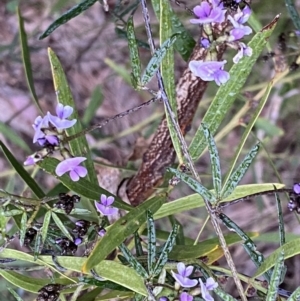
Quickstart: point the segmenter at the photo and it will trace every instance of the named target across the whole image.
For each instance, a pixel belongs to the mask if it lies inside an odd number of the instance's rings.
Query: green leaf
[[[224,182],[224,186],[226,186],[229,177],[230,177],[235,166],[239,156],[248,138],[251,133],[251,131],[263,109],[267,101],[268,97],[273,85],[273,81],[271,81],[267,87],[263,96],[251,117],[251,119],[248,123],[246,128],[240,140],[240,142],[230,165],[230,168],[227,174]]]
[[[87,272],[95,266],[100,262],[105,259],[107,255],[111,252],[118,246],[127,238],[137,230],[146,220],[146,211],[151,209],[151,212],[156,212],[160,208],[165,197],[155,197],[145,202],[131,210],[131,211],[117,221],[110,227],[108,228],[106,233],[104,237],[98,242],[91,253],[89,257],[84,264],[83,271]]]
[[[269,285],[269,288],[268,293],[266,299],[266,301],[275,301],[277,300],[278,288],[280,283],[282,272],[284,268],[284,253],[283,251],[280,253],[274,268],[273,271]]]
[[[101,105],[103,101],[104,97],[103,96],[102,89],[100,85],[97,85],[94,89],[87,107],[84,113],[84,115],[82,119],[82,123],[85,125],[88,125],[94,117],[97,110]]]
[[[285,5],[290,16],[296,29],[299,30],[300,30],[300,18],[297,10],[295,6],[295,5],[292,0],[285,0]]]
[[[173,228],[167,240],[164,245],[163,249],[162,249],[159,257],[153,271],[153,276],[155,276],[159,275],[167,262],[168,258],[169,258],[169,254],[172,250],[176,241],[177,233],[178,235],[179,226],[178,224],[174,224]]]
[[[7,159],[19,175],[33,192],[40,199],[44,197],[45,195],[44,193],[38,185],[34,180],[27,172],[24,168],[15,158],[11,153],[6,147],[2,141],[0,141],[0,146],[3,152]]]
[[[220,160],[216,144],[210,132],[205,123],[202,123],[202,127],[204,135],[206,139],[208,146],[209,153],[210,157],[212,171],[213,185],[213,186],[215,190],[217,199],[220,199],[220,197],[222,186],[222,177],[220,164]]]
[[[36,261],[38,257],[40,254],[41,247],[42,243],[42,239],[41,234],[42,233],[38,232],[35,239],[34,252],[34,260]]]
[[[69,240],[73,241],[73,238],[69,232],[66,228],[63,223],[57,215],[53,212],[52,211],[51,215],[55,223],[62,232]]]
[[[8,291],[14,296],[17,301],[23,301],[23,300],[12,288],[8,287],[7,286]]]
[[[267,271],[271,269],[277,262],[279,256],[282,251],[284,252],[284,259],[286,259],[294,256],[300,254],[300,238],[298,238],[288,242],[281,247],[280,247],[275,251],[268,257],[267,257],[263,263],[258,269],[253,277],[254,278],[256,278],[263,274]]]
[[[44,243],[47,237],[48,230],[51,218],[52,213],[51,211],[47,211],[47,213],[45,215],[43,222],[43,224],[41,232],[42,239],[42,243]]]
[[[74,18],[93,5],[97,0],[85,0],[73,7],[56,20],[39,36],[39,40],[43,39],[52,33],[55,29],[64,24],[70,20]]]
[[[54,52],[48,47],[48,54],[52,72],[54,87],[57,97],[57,102],[62,104],[71,106],[74,110],[72,114],[69,118],[72,119],[76,119],[77,121],[75,125],[65,130],[67,136],[71,136],[83,131],[82,125],[81,125],[72,95],[63,69],[59,60]],[[98,184],[98,182],[90,152],[88,144],[85,135],[72,140],[68,142],[71,152],[73,156],[84,156],[88,159],[83,163],[85,165],[88,171],[88,175],[87,178],[94,184]],[[92,207],[87,207],[85,208],[91,210],[93,216],[95,213],[95,209],[92,205]]]
[[[119,248],[126,259],[131,266],[139,275],[145,279],[146,279],[150,276],[149,275],[142,265],[140,264],[136,258],[132,255],[130,251],[126,246],[124,243],[120,244]]]
[[[300,297],[300,287],[298,287],[287,300],[288,301],[299,301]]]
[[[173,34],[177,33],[178,37],[175,42],[174,46],[176,50],[182,57],[185,61],[188,61],[194,47],[195,47],[196,43],[192,36],[185,28],[182,24],[177,14],[173,11],[171,6],[169,5],[170,12],[169,13],[172,24],[172,32]],[[153,9],[154,9],[157,19],[160,20],[160,8],[161,0],[152,0]],[[167,5],[167,3],[164,4]]]
[[[81,200],[81,202],[84,208],[88,208],[91,212],[95,212],[90,210],[90,206],[94,208],[94,201],[89,201],[92,200],[99,200],[101,194],[104,194],[108,196],[113,196],[115,199],[114,206],[126,210],[131,210],[132,208],[130,205],[122,201],[119,197],[115,196],[108,191],[98,186],[93,184],[87,180],[83,178],[76,182],[73,182],[68,175],[64,175],[60,177],[59,176],[59,180],[70,190],[81,196],[83,196],[87,198],[91,200]],[[37,164],[45,171],[51,174],[55,177],[57,177],[55,173],[55,169],[59,161],[54,158],[46,158]],[[98,215],[96,213],[93,218],[92,214],[90,217],[94,221],[98,222]]]
[[[185,211],[194,209],[204,207],[204,202],[202,197],[198,194],[191,194],[191,195],[166,203],[158,210],[156,214],[154,214],[154,220],[159,219],[171,215],[173,215],[177,213],[181,213]],[[285,185],[278,183],[265,183],[263,184],[253,184],[243,185],[237,186],[231,195],[226,198],[222,200],[221,204],[224,204],[233,200],[243,198],[250,195],[267,191],[274,190],[274,185],[278,189],[285,187]]]
[[[30,56],[30,52],[28,46],[27,39],[27,35],[24,26],[24,21],[20,11],[20,8],[18,7],[17,11],[19,27],[19,31],[20,43],[22,55],[22,59],[26,78],[29,89],[35,104],[42,114],[42,110],[39,103],[37,95],[35,90],[31,63]]]
[[[156,259],[156,233],[153,216],[149,209],[148,211],[147,209],[147,225],[148,235],[147,233],[148,243],[147,249],[148,253],[147,255],[148,261],[148,271],[151,276],[153,274],[153,270]]]
[[[130,58],[132,69],[132,78],[133,76],[132,84],[135,89],[137,89],[140,84],[141,68],[141,64],[138,50],[137,41],[135,36],[133,20],[133,16],[131,16],[128,21],[127,24],[127,35],[128,43]]]
[[[143,248],[141,243],[141,239],[138,232],[135,232],[134,235],[134,239],[136,252],[136,256],[142,256],[144,255]]]
[[[223,290],[219,287],[218,287],[214,289],[214,291],[222,300],[227,301],[237,301],[237,299],[236,299],[229,294],[228,294]]]
[[[227,198],[234,190],[237,186],[240,181],[248,170],[250,166],[257,154],[259,150],[259,143],[254,146],[246,156],[241,163],[233,173],[232,173],[224,187],[221,194],[223,198]]]
[[[8,125],[2,122],[0,122],[0,131],[3,136],[4,136],[14,144],[19,147],[25,151],[29,153],[31,151],[27,144],[24,140],[20,139],[20,136],[16,134],[16,132],[12,129],[10,125]]]
[[[168,50],[174,43],[177,37],[177,34],[173,34],[171,38],[167,39],[161,46],[160,48],[156,50],[149,62],[145,70],[141,80],[141,85],[144,86],[149,82],[155,73],[156,73],[160,66],[161,62],[166,54]]]
[[[200,183],[199,183],[195,180],[189,176],[183,173],[182,173],[175,169],[171,168],[167,168],[167,172],[168,171],[172,173],[177,177],[190,186],[191,189],[198,193],[206,200],[213,204],[216,203],[216,198],[214,194],[212,193]]]
[[[266,26],[252,38],[248,46],[252,48],[253,52],[251,57],[243,57],[238,64],[233,65],[230,71],[230,77],[229,81],[218,89],[217,93],[205,115],[202,121],[210,129],[211,135],[215,134],[225,116],[230,109],[233,103],[246,81],[254,64],[267,43],[269,37],[272,33],[274,28],[278,21],[278,15],[270,24]],[[189,148],[192,159],[196,161],[205,149],[205,140],[200,127],[194,136]]]
[[[166,53],[161,63],[161,75],[164,81],[164,87],[173,113],[176,119],[177,117],[177,107],[175,82],[174,53],[173,46],[171,46]],[[160,13],[159,17],[160,31],[160,44],[164,44],[162,43],[172,36],[172,25],[171,20],[172,10],[169,1],[165,0],[160,0]],[[184,161],[181,149],[181,144],[177,135],[176,130],[172,122],[169,112],[164,105],[167,121],[168,127],[174,148],[177,156],[180,163],[184,162]]]
[[[0,270],[0,275],[8,281],[17,287],[21,289],[23,289],[30,292],[37,293],[39,289],[40,289],[51,281],[48,278],[44,279],[38,278],[34,278],[31,276],[26,276],[22,274],[17,273],[13,271],[8,271]],[[54,280],[58,283],[67,285],[71,283],[72,282],[68,279],[61,279],[57,278]],[[5,249],[9,252],[11,250]]]
[[[20,237],[20,246],[23,246],[26,232],[27,230],[27,213],[25,212],[23,212],[21,219]]]

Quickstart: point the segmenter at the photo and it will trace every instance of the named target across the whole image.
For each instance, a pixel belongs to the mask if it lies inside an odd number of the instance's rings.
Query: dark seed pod
[[[38,292],[37,301],[54,301],[58,300],[59,296],[60,288],[61,290],[61,285],[55,284],[48,284],[40,289]]]
[[[30,244],[34,239],[37,233],[37,231],[33,228],[29,228],[26,232],[25,234],[24,243],[25,246],[29,246]]]
[[[87,233],[90,226],[90,222],[83,220],[79,220],[75,223],[75,227],[72,231],[72,232],[77,234],[81,237],[85,235],[87,234],[85,233]]]
[[[60,237],[62,238],[57,238],[55,241],[55,243],[61,247],[62,251],[61,250],[61,255],[73,255],[75,254],[77,250],[77,246],[74,242],[69,240],[67,237]]]

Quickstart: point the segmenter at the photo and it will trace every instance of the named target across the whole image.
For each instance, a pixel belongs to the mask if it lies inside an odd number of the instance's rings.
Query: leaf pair
[[[209,201],[212,205],[216,205],[220,201],[226,198],[232,194],[234,190],[249,168],[254,159],[258,152],[259,148],[259,144],[255,145],[246,156],[238,167],[229,177],[227,182],[223,188],[222,185],[222,177],[220,165],[220,160],[217,148],[214,140],[207,126],[203,122],[202,129],[207,142],[209,151],[212,171],[212,177],[215,194],[211,192],[200,183],[193,179],[187,175],[180,172],[172,168],[168,170],[174,174],[187,184],[195,191],[201,195],[205,200]]]

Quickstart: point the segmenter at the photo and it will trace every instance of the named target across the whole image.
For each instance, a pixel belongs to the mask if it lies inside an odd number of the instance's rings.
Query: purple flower
[[[87,159],[84,157],[76,157],[74,158],[70,158],[63,161],[58,164],[55,171],[58,176],[61,176],[67,172],[69,172],[70,177],[74,182],[79,180],[81,176],[82,177],[85,177],[87,174],[87,170],[84,166],[80,166],[78,165]]]
[[[193,296],[192,296],[185,292],[182,292],[179,297],[179,300],[182,301],[191,301],[193,300]]]
[[[211,296],[209,292],[217,287],[218,287],[218,283],[211,277],[209,277],[206,282],[205,285],[202,281],[200,277],[199,279],[200,285],[202,298],[206,301],[214,301],[213,297]]]
[[[38,116],[35,120],[34,124],[32,125],[35,131],[33,142],[34,143],[38,142],[41,146],[51,145],[55,146],[59,144],[59,140],[57,136],[56,135],[48,134],[47,131],[49,128],[49,121],[48,116],[43,116],[45,117]]]
[[[114,197],[112,196],[108,196],[108,198],[105,194],[101,194],[100,201],[102,202],[100,203],[96,201],[95,202],[95,206],[98,212],[105,216],[112,215],[116,214],[118,211],[118,209],[111,206],[112,205],[114,201]]]
[[[189,67],[193,74],[199,77],[204,81],[215,81],[217,85],[221,86],[220,85],[225,83],[229,80],[230,76],[228,72],[223,70],[226,60],[220,62],[216,61],[207,61],[205,62],[201,60],[199,61],[194,61],[194,60],[189,62]]]
[[[209,48],[211,43],[210,43],[209,39],[205,38],[202,37],[200,42],[201,46],[205,48],[205,49]]]
[[[97,232],[100,237],[102,237],[106,234],[106,230],[104,228],[100,228]]]
[[[248,35],[252,33],[252,29],[248,26],[244,26],[243,24],[248,20],[251,14],[251,9],[246,6],[241,12],[240,8],[238,12],[233,17],[229,15],[228,18],[232,24],[234,28],[230,32],[229,41],[234,41],[243,38],[243,36]]]
[[[68,118],[73,112],[73,108],[67,105],[68,106],[64,106],[61,104],[59,102],[56,108],[56,112],[57,116],[53,116],[52,114],[48,112],[47,114],[49,122],[50,122],[59,130],[61,130],[66,129],[71,127],[75,124],[77,120],[76,119],[70,120],[65,119]]]
[[[293,186],[293,190],[295,194],[300,194],[300,183],[295,183]]]
[[[221,7],[215,6],[215,0],[212,6],[207,2],[203,1],[201,4],[194,7],[193,11],[197,19],[191,19],[189,23],[196,24],[219,23],[225,22],[225,18],[226,10],[223,10]]]
[[[35,153],[34,155],[28,156],[24,163],[22,163],[26,166],[33,165],[37,162],[43,159],[41,157],[35,158]]]
[[[49,127],[49,121],[47,116],[44,116],[43,118],[40,116],[38,116],[35,120],[33,125],[32,125],[35,131],[34,137],[33,139],[33,143],[35,143],[39,140],[37,139],[41,139],[45,137],[45,135],[43,131],[43,129],[45,129]]]
[[[78,246],[79,245],[82,243],[83,239],[81,237],[77,237],[74,241],[74,244]]]
[[[246,55],[247,56],[252,56],[252,48],[249,47],[244,44],[245,43],[239,42],[239,49],[238,53],[234,56],[233,61],[233,62],[237,64],[242,57]]]
[[[196,285],[197,285],[198,281],[194,279],[194,280],[188,278],[192,273],[194,268],[191,266],[186,267],[184,263],[180,262],[177,265],[177,269],[179,273],[177,274],[172,271],[171,272],[173,277],[181,286],[186,288],[193,287]]]

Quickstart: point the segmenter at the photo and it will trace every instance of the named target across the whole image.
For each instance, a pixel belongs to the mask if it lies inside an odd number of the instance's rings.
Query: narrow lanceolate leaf
[[[38,232],[35,239],[34,254],[34,260],[35,262],[40,254],[41,247],[42,243],[42,239],[41,234],[42,233]]]
[[[217,93],[205,115],[202,121],[208,125],[206,126],[210,129],[211,135],[215,134],[222,121],[233,104],[233,103],[246,81],[257,59],[264,48],[278,21],[279,16],[276,16],[276,18],[253,37],[248,46],[252,48],[253,52],[251,57],[243,57],[238,64],[234,64],[230,71],[230,78],[227,83],[219,88]],[[193,160],[196,161],[205,149],[206,148],[204,136],[200,127],[196,133],[189,147],[190,153]]]
[[[7,286],[8,291],[14,296],[17,301],[23,301],[23,300],[12,288],[8,287]]]
[[[284,245],[286,241],[285,236],[284,222],[282,208],[280,199],[277,192],[276,191],[276,187],[274,187],[275,193],[276,204],[277,210],[278,224],[279,228],[280,246]]]
[[[222,191],[221,198],[224,199],[228,197],[234,190],[249,168],[251,163],[252,163],[257,154],[259,150],[259,143],[253,147],[238,167],[232,174],[228,180]]]
[[[299,301],[300,299],[300,287],[298,287],[287,300],[288,301]]]
[[[45,215],[43,222],[42,230],[41,231],[42,243],[44,243],[47,237],[48,229],[51,218],[51,211],[47,211],[47,213]]]
[[[147,220],[148,240],[148,249],[147,247],[148,255],[147,254],[148,262],[148,271],[151,276],[153,274],[153,270],[156,259],[156,233],[153,216],[151,212],[148,209],[147,211]]]
[[[174,43],[177,37],[177,34],[174,34],[174,35],[163,43],[160,48],[156,50],[149,62],[143,75],[141,81],[141,85],[144,86],[149,82],[155,73],[156,73],[160,66],[161,62],[166,54],[168,50]]]
[[[141,65],[139,55],[136,37],[135,36],[133,20],[133,16],[131,16],[128,21],[127,24],[127,35],[129,50],[130,57],[132,69],[132,83],[134,88],[137,89],[140,84],[141,69]]]
[[[146,211],[149,210],[154,213],[160,208],[165,198],[159,196],[148,200],[132,210],[113,224],[111,227],[109,227],[105,235],[96,245],[91,253],[89,257],[85,262],[82,269],[85,273],[89,271],[100,262],[106,258],[106,256],[122,243],[122,242],[137,230],[146,220]]]
[[[229,294],[225,293],[225,291],[224,291],[219,287],[218,287],[214,289],[214,291],[222,300],[227,301],[237,301],[237,299],[236,299]]]
[[[23,246],[24,242],[24,240],[27,228],[27,214],[25,211],[22,215],[21,220],[20,237],[20,245]]]
[[[24,168],[15,158],[1,140],[0,142],[0,147],[2,150],[7,159],[19,175],[28,186],[38,198],[43,198],[45,195],[41,188],[39,186],[34,180],[27,172]]]
[[[144,268],[131,253],[130,251],[126,246],[126,245],[122,243],[119,247],[119,248],[124,256],[131,266],[139,275],[145,279],[146,279],[150,276]]]
[[[175,89],[174,54],[174,50],[172,45],[168,50],[161,64],[161,75],[164,80],[164,85],[167,96],[172,110],[174,114],[175,118],[177,118],[177,105]],[[170,4],[168,0],[160,0],[160,12],[159,16],[160,32],[160,44],[163,44],[163,41],[165,41],[172,36],[172,24],[171,20],[172,10]],[[176,130],[172,122],[171,117],[165,105],[164,107],[169,130],[172,141],[178,160],[181,165],[184,161],[181,149],[181,144],[177,135]]]
[[[82,132],[83,128],[81,124],[71,92],[63,69],[61,64],[58,58],[54,52],[48,47],[48,53],[53,79],[54,87],[57,97],[57,102],[66,105],[70,106],[74,109],[72,114],[68,119],[76,119],[77,121],[74,126],[65,130],[67,136],[71,136],[78,133]],[[94,184],[98,185],[97,177],[94,168],[93,162],[91,156],[90,150],[85,135],[72,140],[68,142],[71,152],[73,156],[83,156],[88,159],[83,163],[87,167],[88,173],[87,178]],[[87,207],[85,208],[91,210],[93,216],[95,209],[92,205],[91,209]]]
[[[166,169],[175,175],[175,176],[179,178],[184,182],[189,185],[191,189],[198,193],[206,200],[212,203],[212,204],[216,203],[216,199],[215,195],[206,188],[200,183],[199,183],[195,180],[187,175],[178,171],[178,170],[171,168]]]
[[[141,242],[141,239],[137,231],[136,233],[135,231],[134,235],[134,239],[136,252],[136,256],[143,256],[144,254]]]
[[[45,32],[44,32],[39,36],[39,40],[43,39],[49,35],[56,29],[60,26],[82,13],[82,12],[86,10],[94,4],[97,0],[85,0],[73,7],[56,20],[47,28]]]
[[[285,0],[286,7],[290,15],[292,20],[295,27],[299,32],[300,29],[300,18],[298,12],[296,8],[293,0]]]
[[[298,238],[288,242],[281,247],[274,251],[270,256],[266,258],[262,265],[258,268],[253,278],[259,277],[261,275],[272,268],[277,262],[279,256],[282,250],[284,251],[284,255],[285,259],[290,258],[296,255],[300,255],[300,238]]]
[[[276,301],[277,299],[277,293],[280,282],[281,276],[284,266],[284,252],[282,251],[279,256],[277,260],[277,262],[273,270],[269,286],[268,295],[267,293],[266,301]]]
[[[176,237],[178,233],[179,227],[179,225],[178,224],[174,224],[173,228],[165,244],[158,259],[155,267],[153,272],[153,276],[155,276],[159,275],[167,262],[169,255],[169,254],[172,250],[176,241]]]
[[[51,215],[55,223],[62,232],[69,240],[73,241],[73,237],[71,236],[69,232],[66,228],[63,223],[57,215],[56,215],[53,211]]]
[[[212,172],[213,184],[213,186],[215,190],[217,199],[220,199],[220,195],[222,187],[222,177],[221,173],[220,160],[216,144],[206,124],[202,122],[202,126],[203,132],[207,142],[210,156]]]
[[[226,186],[228,179],[231,175],[233,170],[245,144],[248,139],[248,138],[251,133],[252,129],[256,123],[262,111],[266,104],[270,93],[274,83],[274,81],[271,81],[268,85],[265,91],[264,95],[261,99],[259,103],[251,117],[250,121],[249,121],[243,134],[241,138],[238,146],[233,157],[232,161],[231,161],[229,170],[225,178],[224,185],[225,186]]]
[[[182,57],[187,62],[194,48],[196,43],[191,34],[185,29],[177,15],[169,4],[170,12],[170,17],[172,24],[172,33],[178,33],[179,35],[174,44],[174,46],[176,50]],[[152,0],[152,5],[156,15],[157,19],[160,20],[160,13],[161,5],[160,7],[161,2],[160,1],[162,0]]]
[[[31,62],[30,58],[30,54],[27,41],[27,35],[24,26],[24,21],[19,8],[18,6],[17,15],[18,13],[19,31],[20,40],[22,55],[22,59],[26,77],[27,83],[33,99],[35,104],[39,110],[41,112],[43,111],[42,110],[39,104],[34,85]]]

